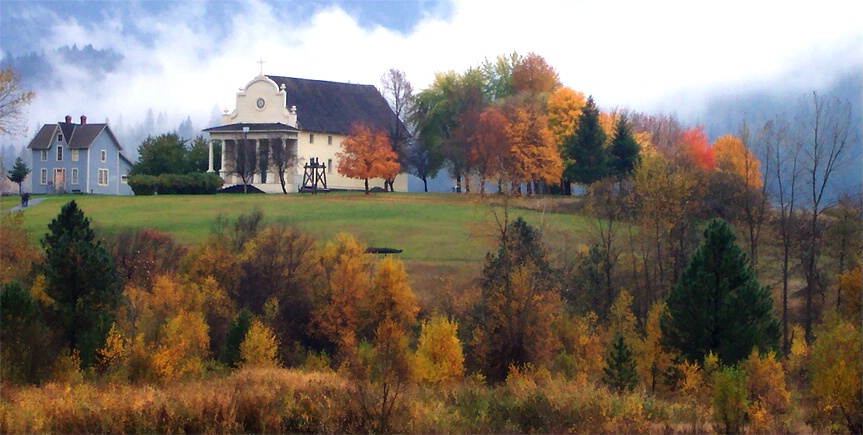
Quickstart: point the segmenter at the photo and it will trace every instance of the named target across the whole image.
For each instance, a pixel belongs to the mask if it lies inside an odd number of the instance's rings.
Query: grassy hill
[[[474,196],[445,194],[403,194],[397,193],[365,195],[358,193],[332,193],[328,195],[238,195],[126,197],[69,195],[59,196],[46,196],[43,202],[25,210],[25,222],[35,245],[43,237],[49,223],[59,212],[62,205],[74,199],[102,234],[110,235],[126,228],[150,228],[169,234],[181,243],[193,246],[205,239],[218,215],[234,220],[239,214],[261,208],[266,222],[287,222],[308,231],[322,241],[330,240],[339,232],[349,232],[369,246],[390,247],[404,250],[399,256],[406,264],[416,287],[434,286],[442,277],[458,282],[473,276],[479,271],[486,253],[495,248],[493,236],[496,227],[494,214],[502,215],[503,209],[499,199],[490,196],[483,199]],[[556,250],[585,239],[585,231],[590,225],[589,219],[576,214],[574,198],[526,198],[515,200],[510,206],[510,220],[520,215],[532,225],[541,227],[551,247]],[[17,205],[18,197],[5,197],[0,204],[0,210]]]

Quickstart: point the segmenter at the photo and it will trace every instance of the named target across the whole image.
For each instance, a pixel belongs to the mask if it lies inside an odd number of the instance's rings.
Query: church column
[[[213,141],[211,138],[208,142],[208,173],[213,173],[214,171],[214,160]]]
[[[252,184],[261,184],[260,164],[259,160],[260,158],[260,154],[259,148],[260,144],[260,140],[253,140],[251,141],[254,145],[254,160],[253,162],[255,166],[255,171],[252,178]]]
[[[234,151],[235,147],[233,146],[234,142],[233,140],[223,140],[222,143],[221,164],[220,175],[225,182],[228,182],[227,175],[228,177],[227,168],[226,155]],[[232,159],[236,156],[231,155]]]

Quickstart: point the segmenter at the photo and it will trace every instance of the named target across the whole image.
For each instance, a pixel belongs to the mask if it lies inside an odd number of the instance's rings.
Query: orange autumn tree
[[[514,107],[511,112],[507,134],[511,143],[510,172],[515,182],[527,182],[529,194],[532,183],[537,183],[541,180],[549,183],[553,183],[559,180],[563,172],[563,163],[552,133],[548,127],[547,117],[539,112],[537,108],[531,105],[524,107]]]
[[[532,94],[537,94],[551,92],[560,85],[560,81],[558,73],[546,61],[542,56],[531,52],[524,58],[513,68],[511,81],[513,89],[516,93],[523,92],[528,92]]]
[[[714,170],[716,166],[716,159],[714,154],[714,150],[710,147],[708,138],[704,131],[704,126],[698,126],[693,128],[687,128],[682,132],[681,137],[684,154],[688,157],[695,166],[703,170]]]
[[[721,137],[716,140],[713,146],[713,152],[715,156],[716,168],[719,172],[727,173],[733,175],[738,176],[745,181],[747,186],[753,189],[760,189],[763,185],[760,168],[761,164],[757,157],[753,155],[740,138],[729,134]]]
[[[369,195],[369,178],[375,178],[392,179],[399,173],[400,167],[398,156],[391,147],[389,138],[385,132],[381,131],[374,132],[364,125],[356,124],[351,128],[351,133],[342,143],[344,151],[336,154],[338,161],[338,173],[349,178],[365,180],[365,193]]]

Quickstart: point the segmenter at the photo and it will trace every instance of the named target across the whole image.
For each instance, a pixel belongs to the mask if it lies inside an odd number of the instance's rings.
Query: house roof
[[[85,124],[83,125],[73,125],[74,129],[72,134],[68,141],[70,149],[87,149],[106,127],[106,124]]]
[[[57,130],[61,130],[70,149],[88,149],[103,131],[107,131],[120,151],[123,149],[116,137],[107,124],[78,124],[62,122],[55,124],[46,124],[45,123],[27,147],[31,149],[48,149],[51,145]]]
[[[400,122],[385,99],[374,86],[275,76],[268,75],[279,87],[283,85],[287,94],[286,107],[297,106],[298,127],[303,130],[341,134],[349,134],[354,123],[363,124],[372,129],[388,132],[396,122]]]
[[[49,148],[59,124],[46,124],[42,126],[28,146],[28,148],[40,150]]]
[[[244,127],[249,127],[249,132],[254,132],[258,133],[265,132],[298,132],[298,129],[282,123],[237,123],[235,124],[230,124],[204,129],[203,131],[211,133],[227,132],[234,133],[242,133]]]

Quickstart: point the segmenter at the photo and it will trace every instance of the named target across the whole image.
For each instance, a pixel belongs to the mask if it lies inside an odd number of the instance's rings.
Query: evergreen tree
[[[626,343],[622,335],[618,335],[611,352],[606,359],[606,366],[603,370],[604,372],[603,381],[618,392],[622,392],[626,390],[632,391],[637,383],[636,361],[633,357],[633,352]]]
[[[689,361],[702,361],[711,350],[726,364],[733,365],[747,357],[755,346],[763,352],[777,349],[780,333],[779,323],[772,313],[772,301],[768,288],[760,285],[749,267],[749,261],[746,255],[735,243],[736,236],[725,221],[713,220],[704,232],[705,240],[678,281],[667,299],[668,310],[661,320],[661,327],[669,345],[680,350]]]
[[[610,153],[610,169],[613,175],[620,177],[625,177],[632,173],[640,158],[639,154],[640,148],[633,135],[625,115],[622,115],[616,124],[614,137],[612,143]]]
[[[46,292],[56,303],[56,312],[52,323],[65,346],[79,350],[82,366],[88,366],[94,362],[96,351],[103,346],[113,321],[122,290],[122,282],[113,259],[100,242],[95,240],[95,233],[90,227],[90,221],[78,207],[74,200],[62,207],[60,214],[48,225],[49,231],[42,240],[45,256],[43,271],[47,281]]]
[[[574,135],[568,138],[564,146],[569,159],[573,162],[564,170],[564,176],[575,182],[587,185],[604,177],[608,174],[608,161],[607,150],[603,147],[607,136],[599,122],[600,114],[591,95],[588,100],[579,117],[578,127]]]
[[[19,187],[19,196],[22,192],[22,182],[27,176],[30,172],[30,170],[22,159],[21,157],[17,157],[14,165],[11,171],[8,172],[8,177],[11,181],[16,183]]]
[[[252,325],[254,319],[251,311],[243,308],[232,323],[228,331],[226,346],[222,353],[221,361],[231,367],[237,367],[241,361],[241,345]]]

